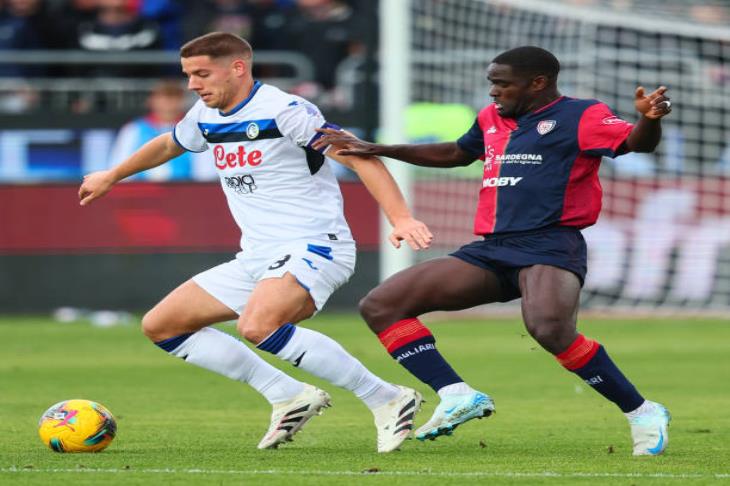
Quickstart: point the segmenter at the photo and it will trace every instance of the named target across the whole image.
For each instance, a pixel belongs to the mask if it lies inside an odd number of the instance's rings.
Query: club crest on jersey
[[[260,132],[259,126],[254,122],[252,122],[247,126],[246,130],[246,134],[247,136],[250,140],[257,138]]]
[[[544,135],[548,133],[554,129],[557,123],[556,120],[543,120],[537,123],[537,131],[540,135]]]

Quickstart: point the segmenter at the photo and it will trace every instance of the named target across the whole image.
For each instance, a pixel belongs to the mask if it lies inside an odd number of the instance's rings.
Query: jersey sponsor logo
[[[253,176],[249,174],[245,174],[243,175],[239,175],[224,177],[224,181],[227,187],[231,189],[238,194],[249,194],[253,192],[257,189]]]
[[[229,168],[243,167],[247,165],[253,167],[259,166],[262,162],[262,151],[256,150],[247,153],[244,146],[240,145],[237,148],[236,152],[226,152],[226,151],[223,145],[215,145],[213,151],[216,167],[221,170]]]
[[[248,138],[252,140],[258,137],[258,136],[260,132],[259,126],[254,122],[252,122],[247,126],[246,130],[246,134]]]
[[[506,164],[533,165],[542,165],[543,159],[541,154],[495,154],[495,149],[490,145],[485,146],[485,152],[484,167],[485,171],[491,171],[493,163],[499,165]]]
[[[541,120],[537,125],[536,129],[539,134],[544,135],[551,131],[555,128],[557,123],[556,120]]]
[[[486,132],[488,134],[493,134],[497,132],[496,126],[492,125]]]
[[[524,177],[493,177],[491,178],[487,178],[483,180],[483,187],[493,187],[514,186],[518,184]]]
[[[492,168],[492,164],[494,160],[495,154],[494,147],[490,144],[485,147],[485,152],[484,167],[485,171],[490,171]]]
[[[515,163],[522,164],[536,164],[538,165],[542,163],[542,154],[500,154],[495,157],[498,163],[507,164]]]
[[[628,123],[624,120],[614,115],[612,115],[606,117],[602,119],[602,123],[607,125],[622,124]]]

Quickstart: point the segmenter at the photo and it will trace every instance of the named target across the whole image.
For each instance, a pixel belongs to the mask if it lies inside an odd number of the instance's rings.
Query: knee
[[[257,345],[266,339],[275,329],[271,330],[264,326],[257,325],[255,320],[243,318],[240,318],[237,324],[237,330],[240,336],[252,344]]]
[[[167,326],[165,325],[164,320],[153,310],[147,312],[143,317],[141,323],[141,328],[144,335],[153,342],[158,342],[171,337],[166,331]]]
[[[377,288],[367,294],[364,298],[360,300],[358,308],[361,315],[373,332],[378,333],[384,330],[399,319],[395,314],[393,307]]]
[[[537,316],[534,316],[526,322],[527,330],[535,340],[545,349],[553,354],[558,354],[566,349],[572,343],[576,335],[575,325],[563,316],[553,314],[545,313]]]

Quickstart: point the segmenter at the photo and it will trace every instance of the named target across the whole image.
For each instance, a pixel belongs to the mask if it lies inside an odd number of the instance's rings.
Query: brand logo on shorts
[[[556,120],[543,120],[537,123],[537,131],[540,135],[544,135],[548,133],[554,129],[557,123]]]
[[[524,177],[493,177],[491,178],[487,178],[483,180],[483,187],[493,187],[514,186],[518,184]]]
[[[257,138],[260,132],[259,126],[254,122],[252,122],[247,126],[246,131],[247,136],[249,139],[253,139]]]
[[[253,192],[257,189],[253,176],[249,174],[243,175],[235,175],[237,176],[224,177],[224,181],[227,187],[231,189],[238,194],[249,194]]]

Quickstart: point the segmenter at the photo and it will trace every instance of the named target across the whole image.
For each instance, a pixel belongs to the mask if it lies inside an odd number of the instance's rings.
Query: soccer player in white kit
[[[191,40],[180,49],[182,68],[188,79],[188,87],[201,98],[171,132],[158,136],[114,168],[86,175],[79,191],[82,207],[107,193],[115,183],[135,173],[158,166],[187,151],[201,152],[210,148],[231,213],[242,232],[241,250],[233,260],[201,273],[176,288],[143,317],[142,328],[147,337],[170,354],[233,379],[250,384],[273,405],[271,426],[257,447],[271,449],[288,440],[312,417],[331,404],[327,392],[296,380],[268,364],[242,342],[208,325],[237,318],[237,330],[246,340],[312,374],[354,392],[375,415],[378,452],[394,451],[411,433],[415,413],[420,408],[421,396],[416,390],[387,383],[369,371],[332,339],[318,332],[293,325],[319,312],[331,294],[351,277],[355,263],[355,245],[345,219],[338,185],[322,153],[310,147],[321,135],[317,128],[329,127],[317,107],[303,99],[252,79],[252,49],[246,41],[232,34],[216,32]],[[394,228],[389,240],[398,248],[402,239],[415,249],[428,247],[432,237],[427,227],[411,215],[394,180],[378,158],[333,157],[356,172],[382,208]]]

